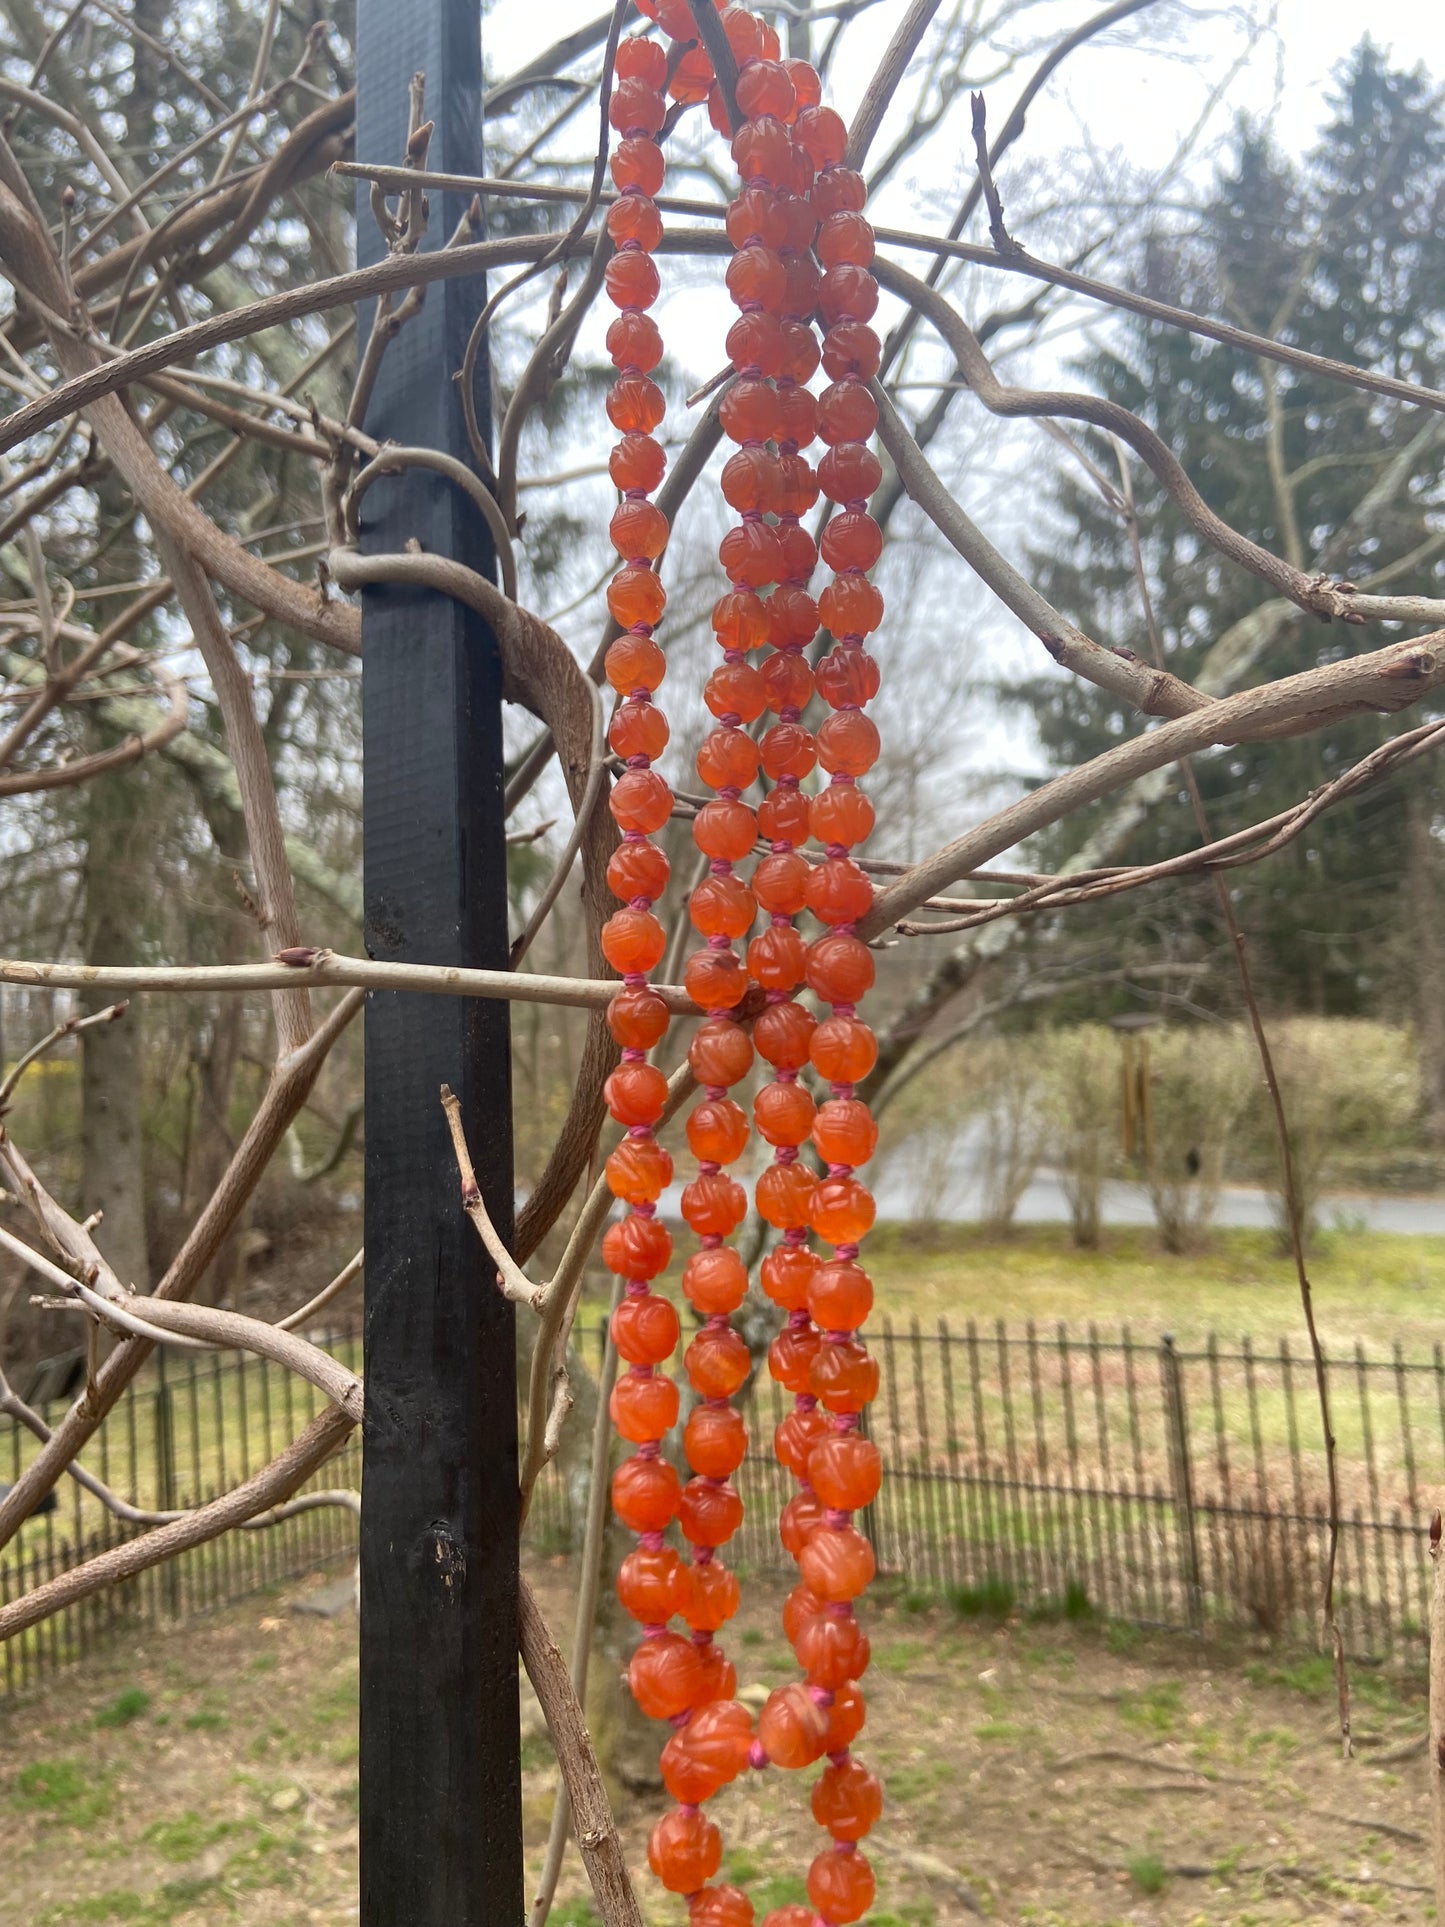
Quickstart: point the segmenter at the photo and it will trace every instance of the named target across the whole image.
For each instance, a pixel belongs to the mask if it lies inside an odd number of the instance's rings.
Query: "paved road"
[[[1445,1197],[1353,1194],[1330,1193],[1321,1201],[1320,1218],[1325,1227],[1340,1225],[1398,1233],[1445,1236]],[[920,1214],[921,1160],[911,1144],[897,1152],[880,1158],[872,1174],[881,1218],[907,1219]],[[977,1221],[983,1212],[976,1154],[965,1139],[954,1147],[944,1182],[937,1189],[936,1217],[947,1222]],[[1214,1222],[1227,1227],[1271,1228],[1274,1222],[1269,1195],[1256,1187],[1230,1185],[1221,1192]],[[1056,1174],[1041,1169],[1024,1194],[1015,1216],[1019,1223],[1066,1222],[1070,1213]],[[1104,1223],[1118,1226],[1151,1225],[1154,1220],[1146,1190],[1139,1184],[1112,1181],[1105,1186],[1102,1206]]]

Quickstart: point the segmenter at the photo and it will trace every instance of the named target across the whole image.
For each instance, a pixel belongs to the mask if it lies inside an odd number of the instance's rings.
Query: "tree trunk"
[[[96,1241],[122,1281],[144,1293],[150,1280],[147,1227],[143,1119],[143,1058],[140,1005],[133,1002],[124,1020],[82,1031],[82,1212],[103,1211]],[[139,833],[143,778],[136,772],[123,772],[94,780],[86,792],[85,911],[85,957],[93,965],[129,964],[135,960],[135,925],[144,839]],[[86,1010],[98,1010],[113,999],[102,993],[86,993],[81,999]]]
[[[1442,905],[1441,860],[1431,825],[1431,798],[1427,791],[1412,788],[1407,803],[1407,872],[1406,905],[1410,934],[1411,1000],[1418,1042],[1427,1131],[1435,1144],[1445,1144],[1445,1005],[1439,993],[1445,966],[1445,909]]]

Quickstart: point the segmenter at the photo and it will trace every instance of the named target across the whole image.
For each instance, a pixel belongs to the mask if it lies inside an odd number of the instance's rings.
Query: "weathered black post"
[[[523,1911],[517,1680],[517,1461],[513,1322],[459,1206],[458,1181],[438,1092],[444,1081],[458,1091],[484,1196],[504,1236],[511,1230],[512,1198],[508,1014],[504,1003],[388,995],[371,998],[366,1016],[366,1416],[362,1542],[360,1807],[362,1927],[467,1927],[521,1919]],[[365,930],[368,953],[381,958],[506,968],[507,954],[499,662],[494,638],[476,615],[434,592],[370,589],[363,600]],[[406,148],[409,81],[423,73],[433,169],[481,172],[480,0],[358,0],[358,157],[395,165]],[[479,281],[437,283],[388,350],[365,422],[375,436],[469,458],[454,375],[485,292]],[[376,483],[364,502],[363,547],[396,552],[410,542],[490,574],[495,559],[476,508],[446,479],[418,470]],[[427,247],[442,246],[465,210],[464,197],[432,195]],[[364,184],[358,199],[358,254],[363,263],[383,252]],[[478,378],[478,414],[488,418],[485,360]]]

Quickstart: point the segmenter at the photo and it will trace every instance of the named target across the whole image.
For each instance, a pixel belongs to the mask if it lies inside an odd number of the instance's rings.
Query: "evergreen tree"
[[[1155,234],[1142,251],[1145,290],[1311,351],[1436,386],[1445,358],[1445,133],[1438,93],[1424,73],[1392,71],[1367,38],[1346,65],[1321,144],[1299,164],[1282,157],[1262,131],[1243,126],[1194,232]],[[1440,439],[1433,417],[1288,368],[1249,360],[1237,351],[1141,320],[1128,322],[1118,346],[1085,364],[1091,386],[1146,418],[1181,458],[1208,505],[1233,526],[1305,570],[1323,569],[1365,587],[1382,564],[1401,563],[1390,587],[1439,594],[1445,572],[1438,521]],[[1276,1001],[1323,1011],[1356,1011],[1382,993],[1381,934],[1396,922],[1400,893],[1432,845],[1406,833],[1411,795],[1432,801],[1436,774],[1427,761],[1327,813],[1277,858],[1234,874],[1250,939]],[[1145,569],[1168,667],[1195,681],[1218,640],[1271,599],[1267,587],[1208,549],[1145,471],[1134,475]],[[1149,659],[1151,646],[1124,528],[1082,473],[1065,473],[1057,489],[1058,539],[1033,562],[1043,590],[1090,633]],[[1422,716],[1361,717],[1306,739],[1235,747],[1196,759],[1213,833],[1223,835],[1286,807]],[[1138,719],[1121,700],[1070,679],[1047,677],[1011,692],[1031,712],[1049,762],[1066,767],[1136,731]],[[1247,681],[1296,673],[1387,639],[1280,607]],[[1121,860],[1155,860],[1198,842],[1192,812],[1182,796],[1142,820]],[[1151,906],[1161,933],[1213,922],[1213,893],[1195,887]],[[1049,852],[1059,859],[1091,830],[1092,821],[1073,819]],[[1112,475],[1114,449],[1094,435],[1090,455]],[[1371,488],[1385,497],[1359,513]]]

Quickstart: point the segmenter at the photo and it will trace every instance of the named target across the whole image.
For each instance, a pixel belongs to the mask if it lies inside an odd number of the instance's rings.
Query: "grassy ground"
[[[1356,1676],[1357,1762],[1339,1762],[1328,1665],[1064,1623],[1001,1623],[899,1598],[870,1614],[875,1655],[861,1752],[885,1774],[888,1807],[869,1848],[880,1880],[874,1927],[948,1927],[981,1916],[1023,1927],[1178,1927],[1430,1919],[1422,1701],[1415,1683],[1374,1670]],[[155,1631],[0,1717],[0,1918],[7,1926],[334,1927],[356,1919],[356,1659],[354,1622],[297,1616],[275,1598],[173,1631]],[[800,1876],[818,1843],[801,1785],[772,1776],[739,1782],[713,1808],[729,1847],[725,1873],[749,1885],[758,1911],[803,1897]],[[729,1642],[746,1685],[776,1685],[794,1676],[777,1621],[781,1590],[753,1584]],[[530,1874],[539,1861],[556,1780],[545,1735],[524,1692],[525,1824]],[[624,1806],[624,1837],[650,1923],[680,1927],[685,1913],[645,1873],[645,1838],[661,1802],[639,1797]],[[569,1863],[555,1917],[562,1927],[591,1927],[594,1918],[579,1867]],[[569,1575],[557,1566],[536,1575],[555,1630],[565,1628]]]

